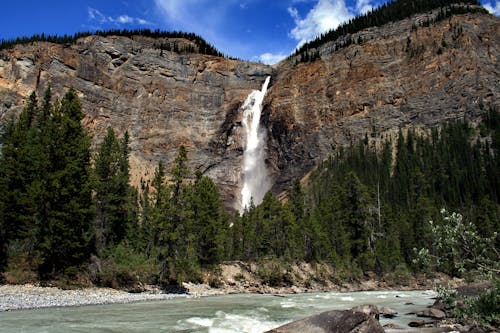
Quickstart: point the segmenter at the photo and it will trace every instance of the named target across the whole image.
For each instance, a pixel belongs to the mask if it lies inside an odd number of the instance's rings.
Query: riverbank
[[[0,312],[7,311],[56,307],[64,307],[109,304],[121,304],[146,301],[161,300],[168,300],[181,297],[198,297],[217,296],[231,294],[259,294],[286,295],[319,292],[349,292],[383,290],[398,290],[403,291],[432,289],[432,285],[443,283],[442,279],[429,280],[428,284],[414,283],[407,285],[390,287],[382,281],[369,280],[339,285],[318,285],[314,287],[295,286],[287,287],[275,287],[242,281],[228,284],[224,283],[217,287],[212,287],[208,284],[183,283],[184,293],[170,293],[155,286],[144,286],[144,291],[137,293],[131,293],[126,291],[107,288],[83,288],[68,290],[55,287],[44,287],[32,284],[16,285],[0,285]],[[458,280],[451,280],[453,284],[457,286]]]
[[[155,300],[166,300],[178,297],[200,297],[233,294],[258,294],[287,295],[320,292],[346,292],[388,290],[408,291],[413,290],[431,290],[439,286],[444,286],[455,288],[463,284],[463,280],[451,279],[445,275],[437,274],[434,278],[416,277],[410,275],[381,277],[374,277],[356,280],[340,280],[330,265],[295,264],[284,269],[271,266],[252,264],[241,262],[225,262],[216,273],[210,272],[203,277],[203,283],[183,283],[182,287],[175,290],[162,290],[158,287],[139,283],[130,288],[119,290],[107,288],[85,287],[70,290],[54,287],[43,287],[35,283],[20,285],[0,285],[0,312],[25,309],[123,303],[128,303]]]

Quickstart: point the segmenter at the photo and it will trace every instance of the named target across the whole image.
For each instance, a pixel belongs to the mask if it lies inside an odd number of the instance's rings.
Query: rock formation
[[[263,121],[268,130],[267,164],[274,180],[273,192],[277,193],[286,188],[293,179],[300,178],[340,146],[356,141],[366,135],[379,139],[387,132],[410,126],[432,126],[450,119],[463,118],[476,119],[489,104],[498,105],[500,100],[498,83],[499,69],[500,19],[483,13],[457,15],[426,27],[419,27],[419,22],[435,14],[429,13],[383,26],[371,28],[347,37],[360,42],[338,50],[333,42],[319,48],[321,59],[308,63],[299,63],[292,57],[272,67],[261,64],[193,53],[183,53],[160,50],[157,45],[168,41],[144,37],[83,37],[73,44],[60,45],[43,42],[21,45],[0,51],[0,127],[19,112],[27,96],[34,90],[41,96],[49,83],[57,97],[68,87],[74,87],[80,95],[86,116],[84,122],[98,145],[111,125],[119,135],[128,130],[131,141],[131,164],[134,184],[151,177],[157,162],[162,160],[169,168],[180,144],[187,146],[192,171],[199,169],[214,179],[221,189],[227,208],[232,207],[240,190],[242,155],[243,149],[240,107],[252,90],[259,89],[267,76],[273,76],[264,105]],[[175,43],[193,43],[179,38]]]
[[[75,45],[59,45],[42,42],[37,42],[30,45],[18,45],[12,49],[2,51],[0,61],[0,117],[4,121],[20,110],[27,96],[34,90],[40,97],[48,86],[59,96],[68,86],[76,89],[81,98],[85,115],[84,123],[93,136],[95,144],[100,143],[110,125],[120,134],[128,131],[130,136],[131,166],[134,184],[138,184],[140,178],[149,179],[161,159],[169,169],[180,145],[185,145],[188,149],[192,171],[199,169],[216,180],[224,194],[225,202],[232,203],[239,187],[242,152],[241,131],[239,108],[253,89],[259,89],[266,77],[272,73],[272,69],[264,65],[193,53],[181,54],[161,50],[154,45],[168,42],[144,37],[108,37],[90,36],[79,40]],[[189,42],[180,39],[177,44]]]
[[[320,47],[320,60],[309,63],[296,64],[294,58],[279,64],[267,100],[270,160],[275,178],[275,190],[286,188],[291,180],[298,178],[339,147],[361,139],[365,136],[380,138],[386,133],[407,127],[427,127],[457,118],[477,119],[486,105],[500,103],[499,75],[500,39],[500,19],[486,14],[457,15],[427,27],[419,27],[419,23],[437,14],[429,13],[379,27],[374,27],[349,36],[353,40],[362,42],[336,51],[333,41]]]
[[[300,333],[304,332],[319,333],[381,333],[385,332],[376,319],[366,313],[349,310],[339,311],[341,310],[333,310],[290,323],[270,331],[267,333]]]

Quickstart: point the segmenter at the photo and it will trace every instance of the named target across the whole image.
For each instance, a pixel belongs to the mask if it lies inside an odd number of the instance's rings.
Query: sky
[[[224,54],[242,59],[267,63],[275,63],[291,53],[304,42],[315,38],[318,34],[335,28],[344,21],[378,6],[387,0],[70,0],[27,0],[21,1],[3,0],[0,16],[0,39],[9,39],[36,34],[72,34],[77,32],[113,29],[137,29],[143,28],[190,32],[200,35]],[[482,5],[495,15],[500,16],[500,0],[481,0]]]

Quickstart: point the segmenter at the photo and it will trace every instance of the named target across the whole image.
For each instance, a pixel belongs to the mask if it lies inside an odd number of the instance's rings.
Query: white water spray
[[[265,163],[265,140],[266,132],[259,128],[262,109],[262,105],[271,77],[267,77],[262,87],[261,91],[254,90],[248,97],[242,107],[243,111],[243,118],[242,123],[245,129],[246,135],[246,145],[244,153],[243,170],[243,186],[241,192],[241,198],[240,211],[244,211],[245,207],[249,207],[252,200],[256,204],[261,203],[266,192],[270,189],[271,185]]]

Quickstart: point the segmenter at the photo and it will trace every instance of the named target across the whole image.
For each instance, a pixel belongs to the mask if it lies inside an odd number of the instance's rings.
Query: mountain
[[[180,144],[187,146],[191,170],[198,169],[215,180],[221,191],[227,207],[232,207],[239,193],[243,152],[241,113],[240,107],[252,90],[259,89],[267,76],[271,76],[271,83],[264,104],[263,123],[268,131],[267,162],[273,180],[275,193],[282,191],[295,179],[303,177],[318,163],[338,148],[368,135],[379,137],[406,127],[428,127],[456,118],[478,119],[487,105],[499,106],[499,69],[500,19],[478,10],[441,17],[442,10],[437,9],[400,20],[342,35],[337,39],[324,41],[273,66],[232,59],[200,52],[198,41],[181,36],[115,35],[84,36],[68,43],[41,41],[17,44],[0,51],[0,123],[4,124],[18,114],[30,93],[35,90],[40,97],[49,85],[56,96],[61,96],[66,89],[73,86],[81,98],[85,115],[83,123],[93,136],[93,145],[98,146],[110,126],[119,134],[129,131],[131,152],[131,169],[134,185],[153,176],[153,170],[160,160],[170,167]]]

